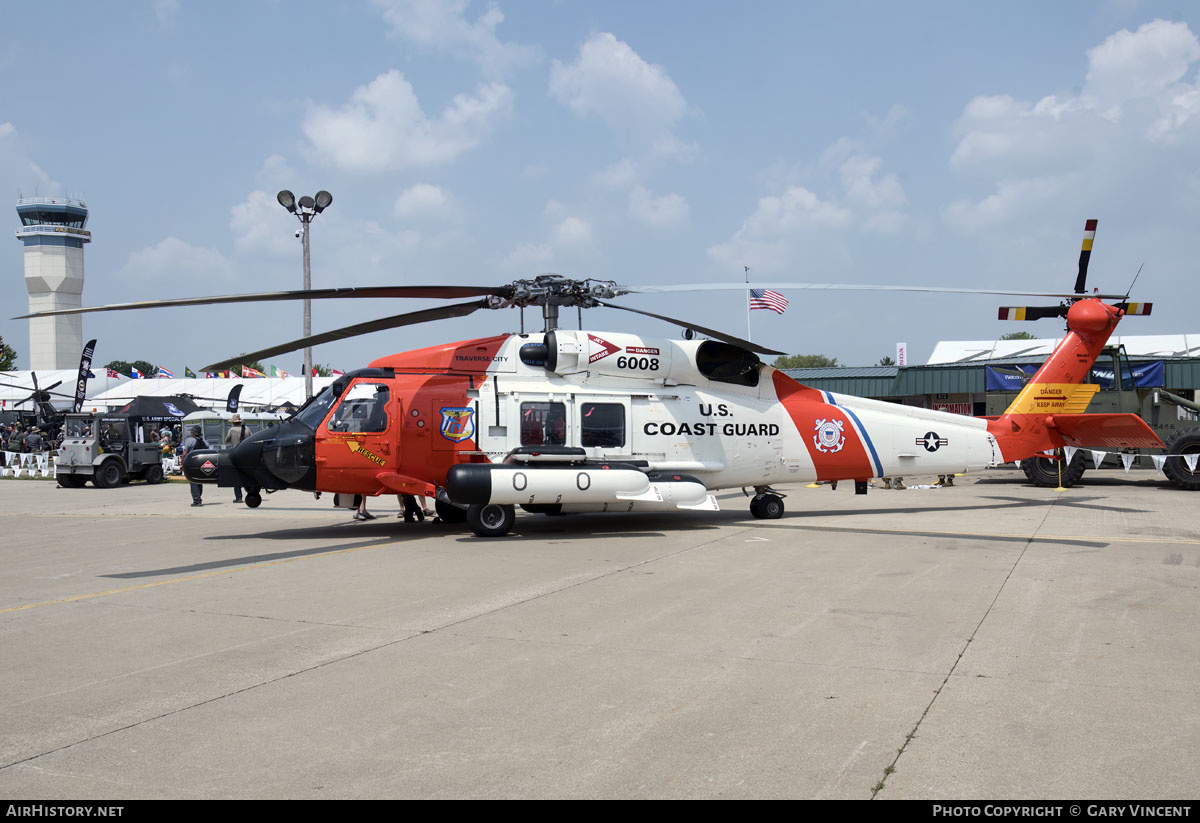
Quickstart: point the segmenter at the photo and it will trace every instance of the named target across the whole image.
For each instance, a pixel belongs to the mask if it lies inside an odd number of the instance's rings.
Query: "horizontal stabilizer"
[[[1123,310],[1126,315],[1139,315],[1143,316],[1151,314],[1153,303],[1117,303],[1117,307]]]
[[[1053,307],[999,307],[998,320],[1036,320],[1051,317],[1065,317],[1067,308],[1063,306]]]
[[[1162,441],[1144,421],[1134,413],[1113,413],[1109,414],[1085,414],[1052,416],[1046,419],[1047,425],[1059,434],[1067,445],[1075,447],[1116,449],[1121,448],[1163,448]]]

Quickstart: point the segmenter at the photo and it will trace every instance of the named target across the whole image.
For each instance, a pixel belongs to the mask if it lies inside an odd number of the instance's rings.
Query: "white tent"
[[[123,405],[133,398],[144,395],[161,396],[185,395],[202,407],[224,408],[229,392],[238,384],[243,385],[239,403],[246,408],[274,406],[289,402],[298,407],[306,401],[304,377],[282,378],[153,378],[130,380],[94,398],[95,402],[113,408]],[[318,393],[334,381],[336,377],[313,377],[313,393]]]
[[[937,343],[926,364],[970,363],[1018,357],[1047,357],[1063,338],[1039,339],[979,341],[942,341]],[[1109,345],[1124,345],[1129,357],[1148,358],[1171,357],[1194,357],[1200,354],[1200,334],[1175,334],[1169,335],[1112,336],[1109,340]]]

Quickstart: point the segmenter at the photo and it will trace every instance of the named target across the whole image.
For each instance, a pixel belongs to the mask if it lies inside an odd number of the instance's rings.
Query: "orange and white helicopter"
[[[388,356],[340,377],[281,425],[257,433],[230,450],[189,453],[183,470],[191,481],[246,488],[246,505],[260,506],[262,493],[290,488],[350,495],[410,494],[435,497],[443,520],[466,521],[479,536],[504,536],[514,525],[516,507],[536,513],[718,510],[714,489],[753,489],[749,510],[756,518],[780,518],[785,504],[774,484],[816,481],[852,481],[862,494],[873,477],[969,472],[1068,446],[1101,448],[1162,447],[1159,437],[1135,414],[1081,414],[1096,387],[1081,383],[1123,315],[1149,312],[1148,304],[1130,304],[1127,296],[1083,293],[1094,222],[1089,220],[1074,293],[1059,294],[915,287],[875,287],[788,283],[745,283],[637,287],[547,275],[498,287],[414,286],[328,289],[125,304],[76,311],[332,297],[481,298],[350,326],[205,366],[211,371],[354,335],[511,306],[541,306],[546,325],[540,334],[517,333],[449,343]],[[779,354],[736,337],[609,301],[629,293],[749,287],[780,289],[884,289],[1062,297],[1060,306],[1001,310],[1001,317],[1065,317],[1068,334],[1003,415],[993,419],[976,418],[814,390],[761,362],[757,354]],[[682,340],[558,328],[558,312],[562,306],[619,308],[679,325],[711,338]]]

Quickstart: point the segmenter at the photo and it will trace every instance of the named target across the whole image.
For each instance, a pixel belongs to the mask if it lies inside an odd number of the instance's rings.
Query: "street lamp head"
[[[320,213],[332,203],[332,196],[328,191],[322,190],[315,195],[315,212]]]
[[[310,212],[314,210],[315,203],[313,197],[305,195],[299,198],[298,204],[301,210]]]
[[[296,209],[296,203],[295,198],[292,192],[288,190],[282,190],[277,195],[277,199],[280,204],[291,213],[295,213]]]

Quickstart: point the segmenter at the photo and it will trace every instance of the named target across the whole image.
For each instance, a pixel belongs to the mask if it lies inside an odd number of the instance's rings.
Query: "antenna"
[[[1127,298],[1129,297],[1138,278],[1144,266],[1144,261],[1139,267],[1136,273],[1134,278],[1126,292],[1125,297]]]

